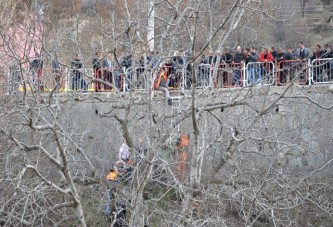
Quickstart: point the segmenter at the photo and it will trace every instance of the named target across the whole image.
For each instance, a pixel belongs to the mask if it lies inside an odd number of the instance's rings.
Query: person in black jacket
[[[236,50],[236,54],[234,55],[234,59],[232,63],[233,72],[232,85],[237,86],[241,85],[242,68],[242,64],[244,60],[244,56],[242,51],[242,47],[240,46],[238,46]]]
[[[101,61],[101,52],[99,51],[98,50],[95,54],[95,56],[92,61],[93,67],[93,74],[95,79],[102,79]],[[94,88],[95,92],[97,92],[101,91],[101,83],[99,82],[94,82]]]
[[[33,80],[33,84],[37,86],[35,87],[41,91],[44,91],[44,85],[42,72],[43,66],[43,62],[41,56],[38,54],[37,53],[35,59],[31,62],[30,66],[32,74]]]
[[[331,81],[333,80],[333,62],[332,57],[333,59],[333,53],[332,46],[328,44],[325,44],[325,51],[324,49],[322,58],[328,58],[330,59],[325,59],[325,65],[323,66],[324,70],[327,74],[328,76],[328,80]]]
[[[322,77],[323,68],[322,64],[324,63],[322,59],[322,57],[324,54],[324,52],[322,50],[320,45],[318,43],[316,46],[316,50],[313,54],[311,58],[312,65],[314,66],[313,72],[313,80],[316,82],[323,82],[323,75]]]
[[[281,71],[279,79],[279,81],[278,81],[280,85],[283,85],[283,83],[287,83],[288,81],[288,80],[292,79],[295,72],[294,72],[296,68],[292,66],[294,65],[293,59],[294,60],[296,60],[294,54],[293,56],[293,51],[292,47],[287,47],[287,51],[284,53],[283,54],[283,61],[280,61],[280,67]]]
[[[72,90],[78,90],[84,88],[84,86],[82,86],[82,82],[83,78],[82,77],[82,73],[81,71],[83,67],[82,60],[81,62],[80,54],[76,54],[75,57],[75,59],[71,62],[72,76]]]
[[[258,61],[259,55],[258,55],[253,47],[249,48],[248,48],[243,51],[243,55],[244,61],[247,66],[248,72],[247,70],[248,76],[248,84],[251,84],[259,82],[261,79],[260,75],[258,72],[259,67],[257,63],[256,62]]]
[[[225,48],[225,50],[223,52],[222,57],[221,55],[222,62],[229,64],[232,63],[233,59],[233,55],[230,53],[230,49],[229,48]]]
[[[233,56],[230,52],[230,50],[229,48],[225,48],[221,56],[221,58],[219,64],[219,73],[218,78],[221,76],[222,76],[222,85],[223,87],[227,87],[231,85],[232,84],[231,79],[232,81],[232,77],[231,73],[227,72],[230,70],[228,70],[233,60]],[[219,82],[219,79],[218,80]]]

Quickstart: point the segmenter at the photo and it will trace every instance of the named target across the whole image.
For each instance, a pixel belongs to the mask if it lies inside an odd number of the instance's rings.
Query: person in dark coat
[[[107,82],[111,84],[113,80],[112,70],[111,55],[109,52],[106,57],[103,61],[102,64],[104,74],[103,72],[103,74],[105,82]],[[104,84],[104,90],[109,91],[107,90],[111,90],[111,86],[106,84]]]
[[[95,56],[92,61],[93,67],[93,74],[95,79],[102,79],[101,61],[101,52],[99,51],[98,50],[95,54]],[[101,83],[99,82],[94,82],[94,91],[97,92],[101,91]]]
[[[42,71],[43,67],[43,62],[41,56],[38,54],[37,53],[35,59],[31,62],[30,66],[32,74],[33,79],[33,83],[38,86],[36,86],[38,90],[43,91],[44,91],[44,84]]]
[[[314,66],[313,72],[313,80],[316,82],[323,82],[322,71],[323,73],[323,68],[322,63],[323,65],[324,61],[320,59],[323,57],[324,53],[322,50],[320,45],[318,44],[316,45],[316,49],[311,58],[312,65]]]
[[[84,79],[82,73],[83,65],[81,59],[80,54],[76,54],[75,57],[75,59],[71,62],[72,76],[72,90],[77,90],[84,89],[85,87]]]
[[[232,63],[233,71],[232,85],[234,86],[238,86],[241,85],[242,81],[241,83],[242,68],[241,63],[243,63],[244,59],[244,56],[242,52],[242,47],[240,46],[238,46],[236,50],[236,54],[234,55],[234,59]]]

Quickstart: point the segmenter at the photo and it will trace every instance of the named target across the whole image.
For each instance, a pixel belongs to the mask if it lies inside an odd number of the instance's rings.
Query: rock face
[[[288,90],[284,97],[276,101],[285,89],[280,87],[269,87],[245,89],[234,89],[207,91],[198,90],[196,96],[196,104],[199,111],[203,111],[199,117],[199,123],[201,132],[200,144],[208,146],[207,154],[209,151],[209,144],[214,148],[215,144],[214,140],[219,140],[227,144],[232,138],[231,127],[237,127],[239,139],[244,139],[252,145],[250,147],[240,144],[238,149],[243,149],[254,152],[262,152],[266,155],[277,155],[278,162],[296,168],[307,168],[311,169],[319,167],[330,154],[328,145],[333,132],[330,124],[332,117],[328,109],[332,98],[331,87],[312,86],[303,88],[295,87]],[[59,104],[60,112],[64,126],[74,135],[91,155],[97,155],[104,160],[109,160],[111,164],[117,157],[117,153],[122,141],[122,130],[114,115],[123,117],[125,107],[130,100],[130,94],[100,93],[86,93],[71,95],[57,94],[55,98]],[[134,92],[134,97],[129,118],[129,129],[134,141],[148,136],[147,123],[152,122],[155,137],[166,135],[170,136],[170,141],[175,140],[178,131],[184,131],[191,134],[193,130],[190,115],[184,116],[185,112],[190,113],[191,92],[186,90],[184,96],[175,91],[170,94],[174,97],[173,107],[167,104],[162,92],[155,92],[151,101],[153,119],[149,120],[147,115],[148,107],[148,93],[144,91]],[[211,108],[211,114],[203,110]],[[264,109],[272,105],[271,109]],[[157,119],[158,123],[153,123]]]

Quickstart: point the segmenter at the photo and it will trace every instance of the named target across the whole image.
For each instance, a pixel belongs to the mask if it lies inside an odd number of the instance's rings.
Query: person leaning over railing
[[[286,52],[283,51],[282,48],[278,48],[277,54],[275,59],[278,70],[279,70],[277,74],[278,76],[278,84],[281,85],[281,83],[287,83],[288,80],[290,80],[290,74],[292,67],[292,62],[289,61],[294,60],[296,59],[292,53],[292,48],[290,47],[288,47]]]

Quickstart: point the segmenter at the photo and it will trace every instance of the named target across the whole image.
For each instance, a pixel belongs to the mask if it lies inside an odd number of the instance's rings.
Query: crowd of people
[[[154,78],[153,89],[160,90],[164,92],[170,106],[172,103],[169,91],[171,89],[176,89],[182,86],[186,89],[192,87],[191,68],[191,55],[189,51],[185,51],[181,53],[177,51],[173,51],[165,56],[160,55],[158,51],[152,51],[141,56],[133,55],[125,55],[119,58],[119,62],[115,62],[111,53],[102,54],[102,51],[97,51],[91,61],[92,68],[91,73],[87,72],[88,67],[83,64],[80,54],[76,54],[66,75],[64,70],[66,64],[61,64],[56,53],[52,56],[51,64],[52,70],[52,87],[57,91],[64,86],[64,82],[65,75],[69,85],[68,89],[86,91],[91,83],[95,92],[108,91],[115,89],[124,90],[133,88],[138,89],[146,89],[148,86],[148,81],[144,72],[149,71]],[[324,78],[323,74],[329,75],[329,83],[333,77],[333,65],[332,60],[322,61],[319,59],[333,59],[333,53],[332,46],[326,43],[323,48],[318,44],[313,52],[305,46],[303,42],[300,42],[297,48],[287,47],[286,49],[280,48],[263,48],[259,50],[252,46],[246,47],[237,46],[235,49],[228,48],[224,48],[222,52],[209,50],[203,53],[198,61],[201,65],[199,68],[199,74],[197,80],[197,87],[206,86],[210,83],[209,76],[213,69],[218,69],[217,77],[214,78],[214,86],[219,87],[231,87],[258,84],[268,77],[272,78],[272,84],[282,85],[291,80],[296,71],[284,70],[298,64],[289,63],[289,61],[298,62],[299,65],[294,68],[298,69],[303,68],[310,61],[313,67],[313,81],[318,82],[324,82]],[[45,87],[45,82],[43,58],[41,55],[37,55],[30,63],[32,82],[36,90],[44,91]],[[16,67],[9,67],[11,76],[9,81],[12,85],[12,90],[17,90],[18,85],[22,79],[18,75]],[[123,69],[125,69],[127,77],[125,79]],[[272,71],[273,67],[275,68],[275,76]],[[89,74],[90,78],[85,75]],[[92,83],[89,82],[93,79]]]
[[[304,43],[300,42],[297,48],[287,47],[285,50],[281,48],[262,48],[259,52],[252,46],[244,48],[238,46],[234,51],[229,48],[224,48],[223,52],[210,50],[204,53],[198,61],[203,65],[207,65],[199,67],[199,77],[197,82],[197,86],[206,86],[209,81],[207,76],[214,65],[218,65],[218,76],[221,81],[220,87],[224,87],[243,86],[244,75],[243,70],[243,63],[246,68],[246,81],[247,85],[258,83],[271,72],[273,63],[277,69],[282,69],[292,65],[287,62],[292,61],[307,62],[309,59],[317,65],[322,64],[316,59],[328,59],[333,58],[332,46],[326,43],[323,50],[320,45],[316,45],[316,49],[312,54],[309,48],[305,47]],[[112,56],[108,53],[103,59],[100,52],[96,52],[95,57],[93,60],[94,78],[97,79],[94,85],[95,92],[106,91],[110,90],[114,87],[120,89],[129,89],[129,87],[124,88],[122,82],[124,78],[119,68],[125,68],[128,80],[137,82],[135,88],[147,88],[147,79],[143,74],[145,71],[154,72],[154,80],[153,89],[160,90],[164,92],[169,104],[172,104],[169,92],[170,88],[179,88],[182,82],[185,88],[190,88],[192,83],[191,76],[191,67],[189,63],[191,57],[189,52],[179,53],[176,50],[165,57],[160,56],[158,52],[154,51],[142,56],[137,56],[127,55],[121,58],[120,65],[111,60]],[[331,76],[333,67],[331,61],[319,67],[314,70],[314,75],[319,77],[319,74],[324,70],[328,70]],[[279,70],[283,72],[277,76],[279,84],[285,84],[288,80],[285,70]],[[182,77],[185,71],[185,78]],[[288,74],[292,74],[291,70]],[[102,84],[100,80],[104,81]]]
[[[318,65],[323,63],[317,59],[324,59],[333,58],[332,46],[326,43],[323,50],[320,45],[316,45],[316,51],[311,54],[310,48],[305,47],[304,42],[300,42],[295,50],[291,47],[287,47],[286,49],[271,47],[270,49],[264,48],[258,53],[255,48],[251,46],[244,48],[238,46],[234,54],[232,54],[230,49],[226,48],[223,53],[217,51],[215,52],[209,51],[207,56],[203,55],[201,59],[201,63],[211,65],[219,65],[219,67],[224,68],[228,66],[233,68],[233,73],[228,77],[232,77],[230,82],[227,77],[229,76],[226,69],[222,74],[223,85],[239,86],[242,82],[241,77],[242,70],[240,64],[245,64],[247,71],[247,85],[258,83],[262,80],[264,76],[268,75],[272,69],[273,65],[283,72],[278,74],[278,80],[279,84],[283,84],[287,82],[286,74],[284,69],[288,68],[290,69],[293,64],[290,62],[300,62],[296,64],[302,64],[301,61],[307,63],[308,59]],[[329,70],[329,74],[333,76],[332,71],[333,67],[332,61],[317,67],[316,71],[323,71],[323,69]],[[289,70],[289,75],[293,72]],[[204,76],[206,73],[200,73]]]

